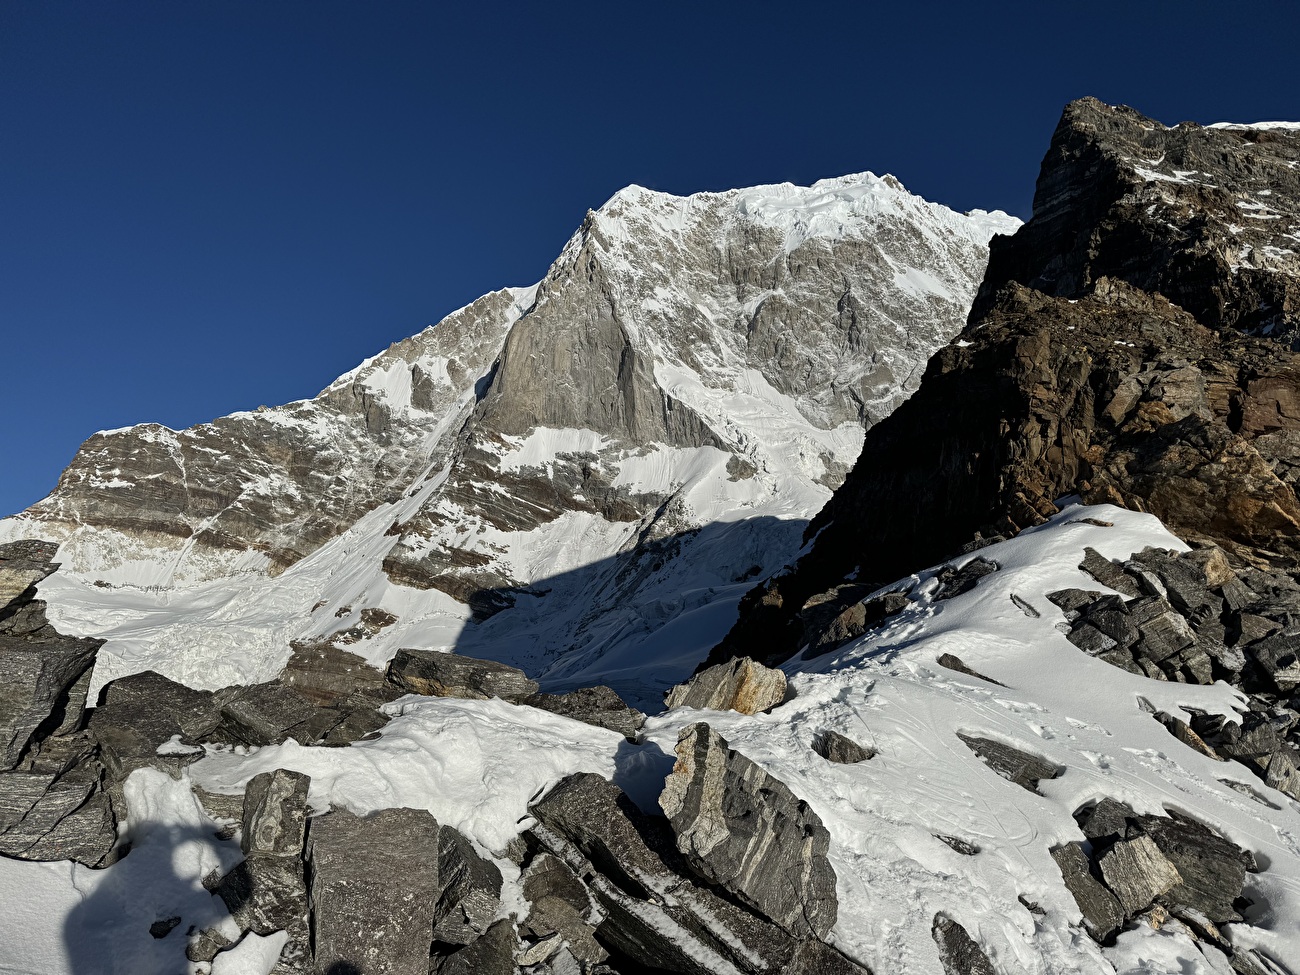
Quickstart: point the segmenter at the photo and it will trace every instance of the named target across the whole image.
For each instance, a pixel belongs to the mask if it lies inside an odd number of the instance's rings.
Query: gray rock
[[[977,672],[969,667],[958,657],[949,653],[943,653],[936,659],[936,663],[946,668],[997,686],[1006,686],[999,682]]]
[[[1091,874],[1088,860],[1080,843],[1072,842],[1050,850],[1051,854],[1061,872],[1065,885],[1073,897],[1084,919],[1085,926],[1094,939],[1100,942],[1106,942],[1117,932],[1124,922],[1124,912],[1118,900]]]
[[[301,859],[273,855],[253,854],[230,870],[217,884],[215,892],[222,900],[241,929],[264,935],[282,930],[287,931],[295,947],[306,947],[308,940],[308,893]]]
[[[675,686],[665,695],[665,709],[670,710],[682,707],[716,710],[733,710],[750,715],[765,711],[783,702],[786,691],[786,677],[782,671],[766,667],[748,657],[741,657],[708,668],[697,673],[686,682]]]
[[[192,938],[187,946],[185,954],[187,959],[192,962],[211,962],[218,953],[231,946],[231,941],[219,929],[209,928],[200,932]]]
[[[998,564],[981,557],[976,557],[959,568],[945,566],[938,571],[936,578],[939,584],[933,595],[933,599],[937,601],[946,600],[974,589],[980,579],[998,570]]]
[[[222,740],[249,746],[261,746],[283,743],[291,737],[303,744],[313,744],[326,734],[339,718],[334,712],[314,706],[303,694],[277,680],[259,684],[228,688],[218,693],[215,699],[220,705],[221,722],[214,734]]]
[[[364,819],[339,809],[311,820],[307,846],[311,877],[311,923],[315,966],[322,972],[337,966],[339,971],[355,970],[370,975],[427,975],[438,899],[439,823],[428,812],[409,809],[386,809]]]
[[[1086,546],[1084,559],[1079,568],[1090,575],[1100,583],[1127,597],[1137,597],[1143,595],[1140,587],[1120,566],[1103,556],[1093,548]]]
[[[430,969],[431,975],[514,975],[518,970],[515,962],[518,940],[513,924],[508,918],[493,923],[484,934],[469,945],[448,951],[440,950],[434,955]]]
[[[1073,588],[1047,593],[1047,598],[1065,612],[1067,619],[1073,620],[1081,610],[1099,598],[1102,594],[1098,591],[1090,591]]]
[[[938,948],[945,975],[998,975],[983,951],[962,925],[942,914],[937,914],[932,925],[932,936]]]
[[[1125,837],[1137,818],[1136,813],[1128,806],[1109,797],[1104,797],[1095,804],[1083,807],[1075,812],[1074,817],[1087,838],[1094,841],[1098,840],[1109,841]]]
[[[157,754],[157,748],[176,737],[184,744],[194,744],[211,736],[221,719],[211,692],[191,689],[154,672],[145,672],[113,680],[100,691],[99,706],[92,711],[88,726],[90,733],[99,746],[104,764],[115,781],[121,782],[138,767],[166,767]]]
[[[564,694],[535,694],[523,699],[521,703],[575,719],[585,723],[615,731],[633,741],[644,723],[645,714],[626,704],[616,692],[604,685],[575,690]]]
[[[1058,766],[1041,758],[995,740],[958,733],[958,737],[979,757],[1001,776],[1031,792],[1036,792],[1039,781],[1043,779],[1053,779],[1059,776],[1063,770]]]
[[[309,775],[284,769],[254,775],[246,786],[243,806],[241,847],[246,855],[258,854],[270,856],[297,857],[302,853],[308,812],[307,801],[310,779]]]
[[[1279,691],[1289,693],[1300,687],[1300,637],[1279,634],[1275,634],[1249,645],[1245,650],[1264,671]]]
[[[0,771],[15,768],[43,725],[56,717],[55,727],[62,723],[62,711],[67,707],[71,690],[93,664],[102,640],[65,637],[46,627],[37,634],[22,637],[0,633]]]
[[[518,703],[538,692],[538,685],[518,669],[492,661],[468,657],[448,652],[404,649],[398,651],[388,667],[387,679],[404,691],[423,695],[477,699],[500,698],[507,701]]]
[[[1173,906],[1198,912],[1215,924],[1241,920],[1232,903],[1240,896],[1246,880],[1246,872],[1256,868],[1254,856],[1200,823],[1181,817],[1142,816],[1137,824],[1152,840],[1177,871],[1181,881],[1164,893],[1164,900]]]
[[[438,839],[439,849],[437,869],[438,897],[434,937],[441,942],[453,944],[470,944],[484,934],[492,923],[500,903],[502,877],[496,865],[478,854],[469,840],[452,827],[440,826]]]
[[[567,777],[531,809],[539,822],[530,832],[532,839],[568,866],[588,890],[603,918],[597,928],[601,944],[650,968],[695,973],[721,972],[733,967],[743,971],[780,972],[790,965],[800,943],[778,926],[723,898],[695,878],[662,819],[644,816],[612,783],[593,774],[583,773]]]
[[[830,729],[826,729],[816,734],[812,741],[812,749],[822,757],[831,762],[843,764],[853,764],[871,759],[876,755],[876,751],[865,747],[849,738]]]
[[[56,544],[39,540],[22,540],[0,545],[0,612],[4,611],[10,604],[26,594],[28,590],[56,570],[59,566],[52,562],[58,549]]]
[[[1092,656],[1102,656],[1118,647],[1117,641],[1104,633],[1091,623],[1084,621],[1076,625],[1067,635],[1067,639],[1081,650]],[[1125,655],[1125,659],[1129,659],[1127,650],[1121,650]]]
[[[838,908],[834,872],[826,857],[830,837],[817,814],[783,784],[728,746],[706,723],[700,722],[683,729],[676,748],[677,760],[659,800],[677,838],[677,846],[700,875],[725,888],[797,937],[824,938],[835,922]]]
[[[1099,858],[1099,867],[1107,885],[1116,896],[1127,918],[1134,916],[1149,906],[1158,897],[1166,893],[1179,884],[1182,878],[1173,863],[1168,860],[1150,836],[1138,835],[1116,843]]]

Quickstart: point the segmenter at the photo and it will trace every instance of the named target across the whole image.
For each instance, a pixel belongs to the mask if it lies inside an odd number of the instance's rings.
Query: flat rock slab
[[[449,652],[403,649],[398,651],[388,667],[387,680],[406,692],[430,696],[482,699],[497,697],[516,704],[537,693],[540,687],[520,670],[494,661],[482,660]]]
[[[687,681],[672,688],[665,696],[665,709],[670,710],[681,707],[716,710],[732,710],[752,715],[769,709],[783,702],[786,691],[786,677],[783,671],[767,667],[747,657],[741,657],[708,668],[696,674]]]
[[[311,820],[308,837],[314,958],[318,971],[354,971],[372,975],[428,975],[436,909],[439,896],[439,824],[429,812],[409,809],[387,809],[363,819],[340,809]]]
[[[677,760],[659,800],[677,838],[677,846],[700,875],[726,888],[747,904],[794,935],[824,938],[835,922],[838,908],[834,872],[827,858],[829,835],[816,813],[783,784],[736,751],[704,722],[684,728],[676,748]]]
[[[1099,865],[1106,884],[1116,896],[1127,917],[1132,917],[1149,906],[1155,899],[1181,883],[1182,878],[1172,862],[1163,854],[1150,836],[1140,835],[1133,838],[1118,842],[1100,858]]]
[[[626,704],[614,690],[603,685],[587,688],[582,688],[563,694],[535,694],[524,699],[521,703],[568,717],[585,723],[615,731],[633,740],[644,723],[645,714]]]
[[[1043,779],[1053,779],[1059,776],[1062,770],[1056,765],[1036,756],[995,740],[958,733],[958,737],[979,757],[1001,776],[1031,792],[1036,792],[1039,781]]]

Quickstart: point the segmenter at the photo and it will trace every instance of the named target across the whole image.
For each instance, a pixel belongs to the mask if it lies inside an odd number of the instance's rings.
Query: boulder
[[[1182,879],[1176,867],[1165,856],[1151,837],[1145,834],[1118,841],[1099,858],[1099,866],[1107,886],[1115,895],[1124,911],[1126,917],[1133,917],[1146,908],[1157,898],[1181,883]]]
[[[438,837],[437,883],[439,888],[434,935],[436,940],[451,944],[471,944],[486,932],[494,919],[501,900],[502,875],[496,865],[478,854],[469,840],[452,827],[440,826]]]
[[[310,776],[283,768],[255,775],[246,785],[243,807],[241,847],[246,855],[258,854],[267,856],[298,857],[302,854],[308,809],[307,804]]]
[[[1242,920],[1233,905],[1243,890],[1247,871],[1257,868],[1254,856],[1202,824],[1183,817],[1143,816],[1137,820],[1138,827],[1149,837],[1177,871],[1180,881],[1164,893],[1163,899],[1170,905],[1199,912],[1215,925]]]
[[[659,800],[677,838],[677,847],[701,876],[723,887],[797,937],[825,938],[836,919],[838,906],[834,872],[827,858],[829,835],[817,814],[782,783],[727,746],[728,743],[703,721],[683,729],[676,748],[677,760]]]
[[[1125,596],[1138,597],[1142,592],[1137,582],[1124,572],[1122,567],[1103,556],[1092,547],[1084,547],[1085,558],[1078,567],[1103,585]]]
[[[876,751],[865,747],[849,738],[830,729],[826,729],[816,734],[811,742],[813,750],[828,761],[841,764],[853,764],[871,759],[875,756]]]
[[[101,690],[98,705],[91,714],[88,726],[91,735],[99,746],[104,763],[114,781],[121,782],[135,769],[149,766],[169,769],[176,762],[157,755],[158,748],[173,739],[189,746],[210,737],[220,722],[220,714],[211,692],[191,689],[154,672],[144,672],[113,680]]]
[[[469,945],[453,949],[437,951],[432,958],[429,970],[430,975],[515,975],[518,970],[515,962],[518,940],[513,924],[508,918],[493,923],[484,934]]]
[[[675,837],[661,818],[644,816],[616,786],[595,774],[583,773],[567,777],[531,809],[538,822],[529,832],[530,841],[563,862],[581,882],[596,904],[599,941],[605,948],[651,970],[667,970],[704,975],[732,970],[803,975],[820,971],[816,967],[798,968],[800,958],[810,959],[809,965],[826,963],[826,973],[862,972],[836,952],[826,957],[807,939],[796,939],[776,924],[723,897],[695,877],[688,862],[677,850]],[[547,888],[572,901],[579,913],[581,901],[562,881],[547,881]]]
[[[958,568],[951,566],[943,566],[936,575],[938,586],[933,593],[933,600],[940,601],[950,599],[974,589],[980,579],[998,570],[999,566],[995,562],[977,556]]]
[[[576,690],[562,694],[534,694],[523,699],[521,703],[568,717],[585,723],[615,731],[633,741],[644,723],[645,714],[626,704],[616,692],[604,685]]]
[[[959,732],[958,737],[980,758],[1002,777],[1032,792],[1037,792],[1039,780],[1056,778],[1063,772],[1060,767],[1041,758],[1001,742],[986,738],[966,735]]]
[[[520,670],[497,662],[468,657],[449,652],[403,649],[397,652],[387,669],[387,680],[405,692],[431,696],[485,699],[496,697],[517,704],[539,691],[538,685]]]
[[[967,666],[959,657],[949,653],[943,653],[936,660],[937,664],[955,672],[998,686],[1006,686],[999,682],[981,674]]]
[[[782,671],[766,667],[747,657],[741,657],[705,669],[695,674],[687,681],[672,688],[665,696],[665,709],[670,710],[682,707],[689,707],[701,710],[732,710],[751,715],[771,709],[783,701],[786,691],[786,676]]]
[[[1124,921],[1124,912],[1117,898],[1091,874],[1088,859],[1080,843],[1073,842],[1051,849],[1051,854],[1061,872],[1065,885],[1073,897],[1083,917],[1085,926],[1096,941],[1105,942],[1118,932]]]
[[[70,705],[79,707],[79,702],[71,702],[73,688],[90,669],[103,640],[65,637],[46,627],[35,634],[24,636],[0,633],[0,771],[15,768],[31,744],[63,723],[63,713]]]
[[[261,746],[283,743],[291,737],[302,744],[314,744],[340,720],[336,712],[314,706],[305,696],[279,680],[259,684],[227,688],[217,693],[215,699],[220,707],[221,724],[213,734],[221,740],[248,746]]]
[[[26,594],[28,590],[57,570],[58,565],[52,561],[57,551],[57,544],[39,540],[30,539],[17,541],[0,545],[0,612]]]
[[[363,819],[341,809],[312,819],[308,834],[307,853],[311,876],[311,924],[315,966],[321,971],[355,971],[373,975],[428,975],[433,931],[438,900],[439,824],[429,812],[409,809],[386,809]]]
[[[932,936],[939,950],[940,959],[945,975],[998,975],[983,951],[961,924],[942,914],[937,914],[932,925]]]

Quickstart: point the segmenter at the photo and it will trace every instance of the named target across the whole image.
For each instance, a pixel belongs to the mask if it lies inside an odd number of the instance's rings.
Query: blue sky
[[[1300,35],[1300,6],[1289,2],[785,3],[540,4],[194,0],[0,0],[0,329],[5,365],[0,388],[0,515],[18,510],[47,494],[83,439],[97,430],[152,420],[179,428],[238,410],[310,396],[357,362],[489,290],[537,281],[585,213],[628,182],[677,193],[788,180],[801,183],[854,171],[892,172],[913,191],[960,209],[1000,207],[1027,217],[1038,166],[1063,103],[1084,94],[1127,103],[1164,122],[1300,118],[1294,39]]]

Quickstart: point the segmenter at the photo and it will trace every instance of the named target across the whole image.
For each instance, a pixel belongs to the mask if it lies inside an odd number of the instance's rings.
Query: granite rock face
[[[786,786],[728,747],[725,740],[702,721],[683,730],[676,749],[677,761],[659,800],[677,838],[677,846],[699,873],[727,889],[796,936],[824,938],[834,924],[838,909],[834,872],[826,857],[830,836],[814,811],[792,794]]]

